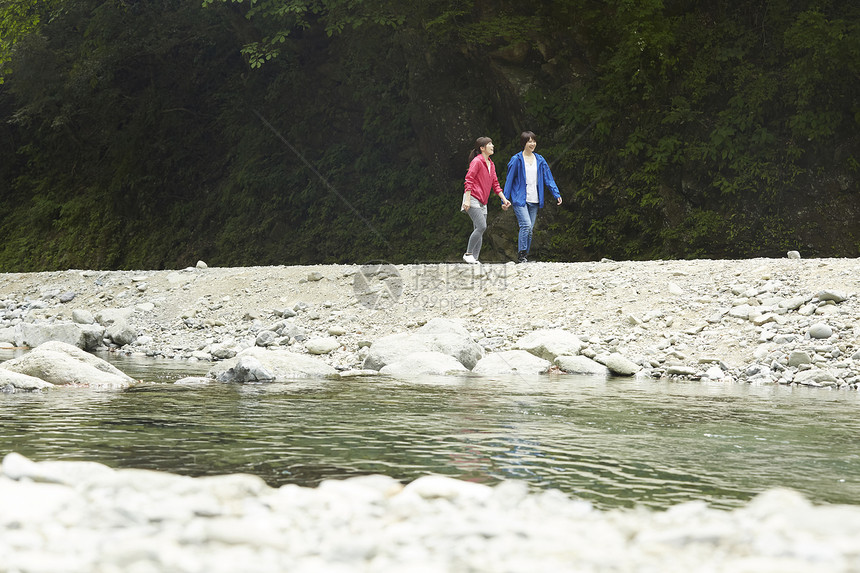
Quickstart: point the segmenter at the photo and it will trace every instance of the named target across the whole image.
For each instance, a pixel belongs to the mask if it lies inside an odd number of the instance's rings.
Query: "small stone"
[[[848,294],[840,291],[830,290],[823,290],[816,294],[816,297],[821,301],[832,301],[836,303],[840,303],[844,301],[848,298]]]
[[[207,269],[208,267],[207,263],[201,260],[199,260],[196,264],[196,268],[199,269]]]
[[[797,251],[788,251],[787,254],[787,258],[792,259],[801,259],[801,254]]]
[[[790,353],[788,360],[788,365],[791,367],[796,367],[802,364],[810,364],[812,360],[808,353],[801,351],[794,351]]]
[[[306,350],[311,354],[321,355],[322,354],[327,354],[339,348],[340,344],[335,338],[315,338],[307,341],[305,345]]]
[[[695,368],[684,366],[676,365],[667,367],[666,374],[672,376],[694,376],[697,372]]]
[[[809,329],[808,334],[810,338],[819,339],[826,339],[833,335],[833,331],[831,327],[826,324],[822,323],[816,323]]]
[[[70,292],[65,292],[60,294],[58,297],[59,302],[63,303],[67,303],[72,301],[75,297],[76,293],[69,291]]]

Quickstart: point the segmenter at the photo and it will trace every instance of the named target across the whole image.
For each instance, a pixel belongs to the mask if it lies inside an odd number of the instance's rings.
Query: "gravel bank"
[[[564,329],[583,340],[581,355],[598,360],[615,353],[639,365],[640,375],[718,378],[730,382],[799,384],[855,390],[860,382],[859,303],[856,295],[860,266],[857,259],[785,259],[506,264],[474,266],[462,264],[289,266],[209,269],[201,262],[197,267],[172,271],[69,271],[0,275],[0,345],[22,344],[21,330],[28,325],[90,324],[107,329],[106,344],[115,351],[179,359],[217,361],[251,346],[281,347],[297,353],[312,353],[340,371],[361,369],[371,343],[392,333],[411,332],[436,317],[459,319],[486,354],[510,350],[527,334],[540,329]]]

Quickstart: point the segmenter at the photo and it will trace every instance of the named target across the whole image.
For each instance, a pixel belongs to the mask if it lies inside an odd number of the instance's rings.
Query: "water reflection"
[[[534,488],[557,488],[605,507],[644,505],[658,508],[698,498],[718,507],[737,506],[760,491],[780,485],[794,487],[819,502],[860,503],[860,447],[850,436],[858,435],[858,393],[806,389],[580,377],[504,378],[427,378],[406,382],[377,377],[339,381],[317,380],[273,385],[184,387],[171,384],[179,377],[206,372],[208,365],[120,358],[116,366],[147,383],[124,392],[61,390],[40,394],[0,396],[1,452],[16,451],[36,459],[75,459],[99,461],[114,467],[152,468],[193,475],[245,472],[256,474],[275,486],[285,483],[316,485],[320,480],[380,472],[405,481],[433,472],[488,484],[511,478],[525,480]]]

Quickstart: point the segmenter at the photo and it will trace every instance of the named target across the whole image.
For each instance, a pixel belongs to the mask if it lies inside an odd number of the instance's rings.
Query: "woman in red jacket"
[[[461,210],[465,211],[472,220],[474,228],[469,238],[466,253],[462,256],[465,262],[477,265],[482,243],[482,238],[487,226],[487,204],[491,189],[499,196],[502,202],[502,209],[506,210],[511,204],[505,196],[498,182],[495,166],[490,157],[494,152],[494,145],[489,137],[479,137],[470,156],[470,164],[465,177],[465,188]]]

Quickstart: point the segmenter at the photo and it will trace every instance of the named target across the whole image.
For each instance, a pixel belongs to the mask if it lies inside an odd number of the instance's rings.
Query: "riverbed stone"
[[[553,361],[559,356],[573,356],[578,355],[584,345],[578,336],[564,329],[539,329],[529,333],[517,341],[513,348],[527,351],[548,361]]]
[[[323,355],[328,354],[340,348],[341,344],[336,338],[330,337],[316,337],[310,339],[305,342],[305,348],[310,354],[319,355]]]
[[[697,370],[696,368],[683,365],[671,365],[666,368],[666,375],[671,376],[680,376],[691,377],[697,374]]]
[[[65,345],[67,348],[58,348],[61,343],[48,342],[19,357],[0,364],[0,368],[33,376],[56,385],[73,385],[100,388],[124,388],[130,385],[133,381],[130,377],[118,371],[115,367],[92,355],[83,358],[72,350],[83,351],[72,345]]]
[[[619,353],[615,352],[608,355],[597,356],[595,359],[606,366],[612,374],[623,376],[631,376],[643,369],[640,365],[627,358]]]
[[[407,355],[418,352],[429,352],[433,350],[430,346],[423,341],[419,340],[408,333],[397,333],[375,340],[371,345],[368,354],[364,360],[363,364],[363,368],[368,369],[379,370],[388,364],[395,362]]]
[[[794,377],[794,382],[798,384],[818,386],[837,386],[838,380],[831,372],[817,368],[812,368],[797,373]]]
[[[849,296],[846,292],[834,290],[827,290],[827,289],[818,292],[815,296],[821,301],[832,301],[836,303],[840,303],[845,301]]]
[[[433,318],[420,328],[414,336],[433,350],[448,354],[455,358],[468,369],[472,369],[475,365],[484,355],[482,348],[473,339],[469,332],[461,322],[454,320],[442,318]]]
[[[137,331],[125,320],[118,319],[105,329],[105,337],[109,339],[115,344],[120,347],[133,343],[137,337]]]
[[[5,369],[0,366],[0,391],[25,392],[41,390],[53,387],[54,385],[39,378]]]
[[[388,364],[379,371],[380,374],[400,378],[409,378],[422,375],[447,375],[468,373],[468,369],[452,356],[436,351],[418,352],[407,355],[401,360]]]
[[[540,358],[525,350],[510,350],[499,352],[490,353],[479,361],[471,371],[476,374],[489,375],[517,374],[534,375],[545,373],[551,365],[550,361]]]
[[[0,328],[0,344],[4,344],[9,347],[14,347],[16,343],[16,328],[12,327],[6,327],[4,328]]]
[[[258,358],[250,355],[244,355],[239,357],[232,366],[218,373],[215,378],[218,382],[229,383],[237,383],[241,384],[248,383],[275,382],[275,374],[264,366]]]
[[[207,375],[216,379],[222,376],[230,377],[224,373],[236,366],[243,357],[252,357],[256,359],[265,371],[271,375],[274,382],[288,382],[296,379],[320,377],[331,377],[336,376],[337,370],[319,359],[305,354],[300,354],[281,349],[271,350],[259,347],[252,347],[242,351],[235,357],[218,363],[210,369]]]
[[[106,327],[119,321],[127,322],[134,313],[134,308],[104,308],[95,313],[95,318],[98,323]]]
[[[559,356],[554,360],[554,364],[564,371],[570,374],[574,374],[605,377],[609,375],[609,369],[604,365],[585,356],[579,355],[573,356]]]
[[[88,310],[82,309],[74,309],[72,312],[72,321],[78,324],[88,325],[93,324],[96,322],[95,318],[92,312]]]
[[[803,364],[811,364],[812,360],[811,356],[807,352],[798,350],[790,352],[788,359],[788,367],[795,367],[799,366]]]
[[[410,353],[438,351],[454,357],[468,369],[472,369],[483,355],[483,349],[474,341],[469,333],[459,322],[435,317],[413,333],[397,333],[374,341],[363,363],[363,368],[378,370],[388,364],[399,360]]]
[[[93,349],[101,342],[99,334],[104,330],[70,322],[40,323],[31,323],[23,322],[16,326],[15,342],[17,346],[34,348],[48,341],[59,341],[76,346],[83,349]],[[94,345],[94,338],[98,339]]]
[[[817,339],[827,339],[833,335],[833,330],[830,326],[825,323],[816,323],[810,327],[807,333],[810,338]]]

